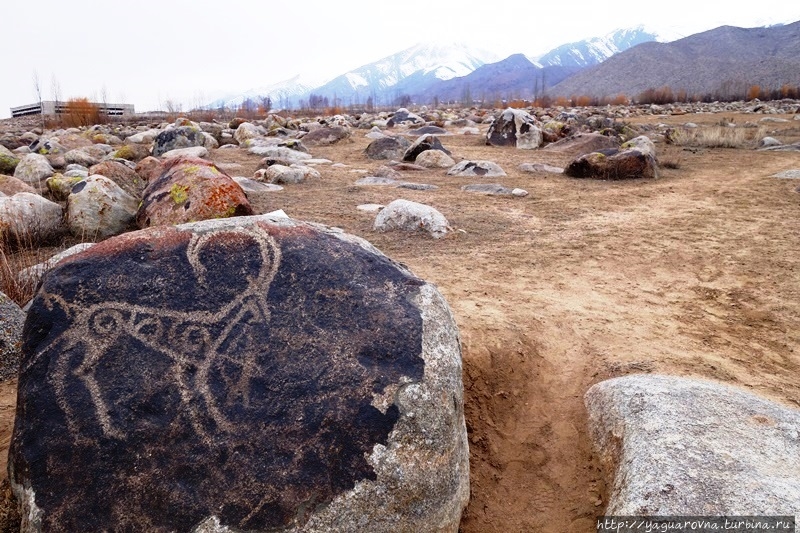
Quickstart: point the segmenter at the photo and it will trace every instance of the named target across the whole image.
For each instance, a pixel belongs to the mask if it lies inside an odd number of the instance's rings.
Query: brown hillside
[[[741,28],[724,26],[669,43],[644,43],[612,57],[599,65],[582,71],[558,84],[550,91],[551,95],[579,95],[608,96],[622,93],[634,97],[647,89],[667,86],[676,91],[684,90],[690,95],[702,96],[708,94],[721,98],[745,94],[750,85],[773,89],[788,83],[796,87],[800,82],[800,21],[788,25],[769,28]]]

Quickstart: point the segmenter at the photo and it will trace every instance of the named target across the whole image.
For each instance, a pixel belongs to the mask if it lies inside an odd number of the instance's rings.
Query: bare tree
[[[101,95],[102,108],[101,113],[101,119],[104,124],[109,117],[108,108],[108,93],[107,88],[105,84],[103,84],[100,95]]]
[[[44,110],[42,106],[42,89],[38,71],[34,70],[32,76],[33,86],[36,98],[39,105],[40,110],[40,114],[42,122],[42,129],[45,130],[45,123]]]
[[[56,114],[56,118],[59,124],[61,123],[60,105],[61,95],[61,89],[60,85],[54,73],[51,78],[51,90],[52,98],[54,102],[54,110]]]

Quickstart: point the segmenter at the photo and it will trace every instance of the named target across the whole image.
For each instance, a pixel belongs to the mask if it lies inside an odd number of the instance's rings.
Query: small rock
[[[265,183],[244,177],[233,177],[232,179],[238,183],[246,193],[254,193],[275,192],[284,190],[284,187],[270,183]]]
[[[356,208],[361,211],[369,213],[377,213],[385,207],[383,204],[374,204],[362,204],[357,206]]]
[[[772,177],[784,179],[800,179],[800,169],[796,169],[792,170],[788,170],[777,173],[772,175]]]
[[[46,188],[45,180],[49,177],[55,174],[55,171],[46,157],[42,155],[34,153],[24,155],[14,170],[14,176],[39,191],[44,191]]]
[[[449,229],[448,221],[439,211],[432,207],[427,205],[398,198],[390,203],[378,213],[373,226],[373,230],[382,231],[400,230],[410,232],[426,232],[434,238],[437,239],[445,236]]]
[[[464,160],[453,166],[446,174],[450,176],[470,176],[493,177],[506,176],[506,174],[499,165],[491,161],[479,160],[476,161]]]
[[[403,155],[402,160],[406,162],[415,162],[417,156],[426,151],[433,150],[440,151],[449,156],[452,153],[443,146],[438,138],[434,135],[422,135],[413,143],[406,150]]]
[[[519,171],[534,173],[555,173],[560,174],[564,172],[563,168],[552,166],[547,164],[537,163],[522,163],[519,167]]]
[[[167,159],[177,157],[189,157],[204,158],[208,157],[209,153],[207,148],[203,146],[194,146],[196,147],[181,148],[177,148],[166,152],[161,155],[162,159]]]

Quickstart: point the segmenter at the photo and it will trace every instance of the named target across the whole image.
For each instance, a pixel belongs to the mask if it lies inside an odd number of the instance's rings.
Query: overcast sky
[[[663,2],[616,4],[579,0],[480,2],[437,0],[364,1],[298,0],[293,1],[241,0],[230,2],[200,0],[66,1],[6,1],[3,6],[4,67],[0,91],[0,119],[10,116],[10,107],[35,102],[34,74],[38,75],[44,101],[52,99],[55,85],[62,101],[74,96],[100,100],[105,91],[106,101],[132,103],[138,112],[162,108],[167,100],[182,102],[185,108],[208,102],[222,93],[235,93],[285,80],[299,74],[322,81],[431,39],[459,42],[495,52],[501,58],[517,52],[536,56],[562,44],[609,33],[613,30],[641,25],[679,37],[726,25],[749,27],[800,21],[800,2],[784,0],[741,9],[703,0],[673,0]]]

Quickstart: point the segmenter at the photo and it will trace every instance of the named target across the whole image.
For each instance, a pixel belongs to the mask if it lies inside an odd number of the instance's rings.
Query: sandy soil
[[[439,185],[439,190],[426,191],[354,186],[354,181],[382,163],[365,159],[362,152],[369,141],[358,131],[350,143],[312,149],[313,155],[348,165],[344,168],[319,167],[324,178],[251,199],[259,212],[283,208],[290,216],[337,226],[367,239],[421,277],[438,284],[453,310],[462,334],[466,412],[471,451],[471,501],[462,519],[463,532],[526,531],[591,532],[607,501],[605,483],[595,461],[587,432],[583,394],[592,384],[611,377],[642,372],[705,377],[742,386],[794,407],[800,406],[800,271],[799,180],[772,179],[771,174],[800,166],[800,154],[733,149],[690,150],[658,144],[659,158],[679,164],[654,181],[601,182],[576,180],[555,174],[525,174],[516,168],[525,161],[565,166],[569,158],[560,154],[484,146],[481,136],[442,136],[442,143],[459,159],[488,159],[499,163],[508,174],[507,178],[484,180],[529,190],[526,198],[489,197],[460,191],[460,186],[482,180],[447,177],[444,170],[403,173],[408,181]],[[397,197],[427,203],[444,213],[455,231],[439,241],[422,235],[372,232],[373,215],[356,210],[358,203],[387,203]],[[251,176],[259,158],[234,151],[218,150],[212,159],[229,164],[229,174]],[[0,445],[7,446],[13,413],[13,386],[0,387]],[[648,117],[637,122],[717,123],[719,115]],[[793,143],[800,135],[797,122],[769,126],[778,138]],[[752,115],[735,117],[737,124],[760,118]]]

